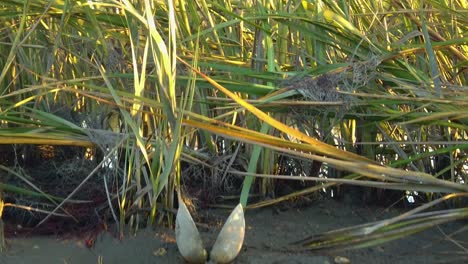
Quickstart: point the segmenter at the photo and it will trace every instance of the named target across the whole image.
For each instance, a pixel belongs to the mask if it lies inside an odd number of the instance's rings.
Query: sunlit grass
[[[118,173],[112,176],[114,187],[106,190],[109,206],[119,212],[113,216],[123,231],[125,223],[137,229],[140,224],[173,219],[169,209],[174,206],[175,191],[184,192],[186,186],[200,184],[195,175],[183,175],[184,163],[203,168],[203,182],[209,182],[207,191],[224,192],[240,195],[240,200],[248,209],[266,206],[342,184],[398,190],[413,190],[440,197],[441,193],[466,193],[468,135],[467,88],[468,47],[466,2],[406,1],[316,1],[206,1],[33,1],[7,0],[0,4],[0,132],[0,144],[33,144],[79,146],[98,149],[106,157],[117,156]],[[264,197],[275,190],[275,179],[284,178],[281,172],[288,166],[280,161],[283,155],[292,156],[307,167],[314,161],[323,164],[319,175],[306,175],[317,184],[281,197],[254,202],[249,201],[249,194],[258,193]],[[15,188],[9,183],[3,183],[0,191],[48,197],[32,182]],[[54,212],[80,190],[78,185],[67,197],[54,197],[61,200]],[[78,121],[61,114],[60,110],[86,117]],[[243,184],[224,186],[227,178],[242,180]],[[466,211],[449,212],[457,215],[453,219],[466,218]],[[220,157],[230,161],[219,164],[213,161]],[[421,215],[431,227],[432,218]]]

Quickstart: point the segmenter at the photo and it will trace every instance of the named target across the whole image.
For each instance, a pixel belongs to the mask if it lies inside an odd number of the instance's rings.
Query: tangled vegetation
[[[468,46],[466,1],[405,0],[365,1],[361,0],[343,1],[234,1],[95,0],[91,1],[50,0],[3,0],[0,4],[0,173],[0,216],[32,226],[45,226],[53,219],[65,219],[75,227],[88,228],[89,224],[111,219],[121,227],[172,221],[176,190],[197,206],[219,205],[218,198],[234,194],[248,210],[325,192],[329,195],[348,193],[368,202],[377,199],[381,190],[394,190],[399,199],[416,199],[418,207],[399,217],[303,240],[298,245],[312,249],[368,246],[404,236],[449,221],[468,218],[468,209],[462,198],[467,196],[468,154]],[[449,208],[421,213],[448,200],[454,201]]]

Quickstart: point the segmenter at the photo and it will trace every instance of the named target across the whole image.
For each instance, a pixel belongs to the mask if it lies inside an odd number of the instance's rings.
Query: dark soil
[[[372,248],[350,251],[330,253],[320,252],[295,252],[286,250],[291,247],[290,243],[318,233],[391,217],[403,213],[401,209],[384,209],[380,207],[355,207],[349,204],[328,199],[320,200],[301,208],[287,207],[272,207],[245,212],[246,224],[246,234],[244,246],[234,263],[366,263],[468,263],[468,237],[464,232],[449,238],[449,234],[463,227],[467,223],[457,222],[444,226],[440,226],[418,234]],[[112,231],[102,232],[91,245],[86,238],[42,237],[13,238],[7,239],[7,251],[0,256],[0,263],[120,263],[183,263],[176,246],[173,230],[164,228],[139,230],[136,235],[128,235],[120,241]],[[211,246],[229,212],[220,209],[198,211],[199,219],[203,219],[203,223],[196,223],[207,247]]]

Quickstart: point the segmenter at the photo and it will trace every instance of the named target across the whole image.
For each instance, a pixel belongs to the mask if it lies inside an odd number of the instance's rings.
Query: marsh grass
[[[40,223],[58,211],[66,215],[66,205],[73,202],[84,182],[95,176],[100,183],[109,214],[122,230],[127,224],[136,231],[140,225],[172,222],[176,190],[200,203],[211,204],[218,195],[240,195],[240,201],[247,208],[257,208],[324,191],[329,193],[334,187],[345,184],[384,189],[418,192],[429,203],[447,193],[443,201],[465,196],[468,189],[466,185],[468,137],[467,86],[467,7],[465,1],[314,1],[148,1],[32,1],[4,0],[0,5],[0,126],[0,143],[19,146],[34,144],[50,146],[75,146],[84,148],[69,157],[75,160],[94,160],[95,167],[87,171],[83,181],[59,196],[41,191],[39,179],[18,173],[31,153],[18,154],[10,166],[2,166],[1,192],[27,201],[39,197],[54,206]],[[368,246],[408,234],[400,232],[418,223],[418,231],[440,223],[429,214],[399,219],[400,225],[390,227],[356,235],[375,235],[374,243],[360,242]],[[277,187],[280,180],[315,181],[277,197]],[[439,213],[448,221],[466,218],[465,209]],[[301,245],[313,249],[317,245],[309,241]],[[259,194],[264,200],[255,201],[248,198]],[[346,236],[348,230],[332,234]],[[98,177],[97,170],[108,170]]]

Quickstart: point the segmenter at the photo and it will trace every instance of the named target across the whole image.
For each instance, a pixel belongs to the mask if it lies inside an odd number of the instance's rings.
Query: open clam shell
[[[178,248],[180,253],[185,260],[190,263],[205,263],[207,258],[207,253],[203,245],[200,235],[192,218],[186,206],[179,196],[179,208],[177,213],[176,220],[175,235]]]
[[[245,222],[243,209],[240,203],[232,212],[226,221],[216,240],[210,253],[210,262],[214,263],[223,264],[232,262],[236,258],[240,251],[242,247],[244,238],[245,230]]]

